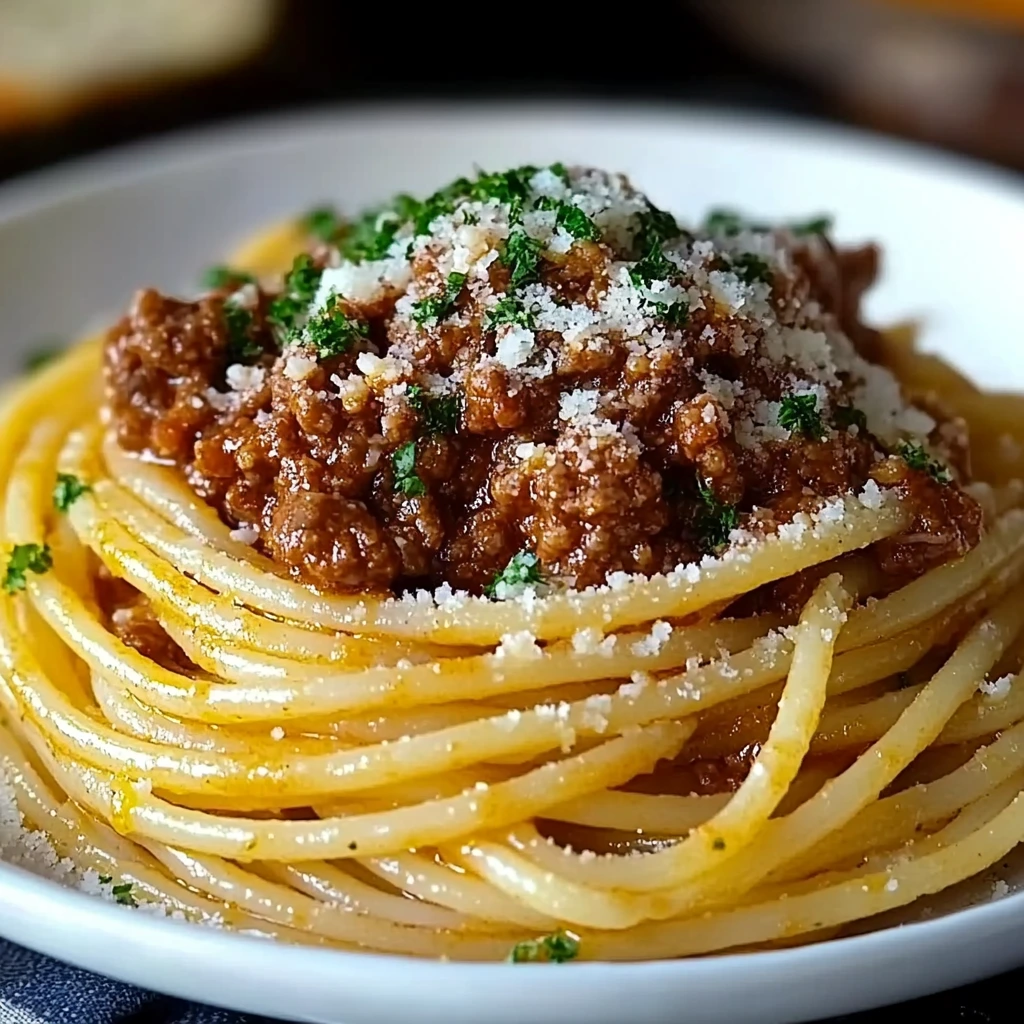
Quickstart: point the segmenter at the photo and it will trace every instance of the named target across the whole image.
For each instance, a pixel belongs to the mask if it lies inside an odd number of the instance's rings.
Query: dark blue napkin
[[[215,1009],[160,996],[74,968],[0,940],[0,1024],[275,1024],[266,1018]],[[893,1019],[889,1013],[923,1015],[937,1024],[956,1021],[974,1024],[1018,1024],[1016,996],[1024,982],[1024,970],[1001,978],[900,1006],[898,1011],[884,1010],[843,1018],[844,1024],[876,1024]]]

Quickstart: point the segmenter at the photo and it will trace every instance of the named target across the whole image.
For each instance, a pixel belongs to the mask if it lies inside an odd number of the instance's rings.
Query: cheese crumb
[[[537,644],[535,636],[528,631],[520,631],[515,633],[503,634],[499,645],[494,652],[495,658],[508,658],[522,660],[533,660],[542,657],[542,650]]]
[[[991,702],[995,703],[1003,700],[1010,694],[1013,680],[1012,676],[1005,675],[993,681],[983,680],[979,685],[979,691]]]
[[[500,363],[511,370],[526,363],[531,357],[535,350],[535,337],[533,331],[521,326],[510,326],[502,335],[496,344],[495,358]]]
[[[292,381],[299,382],[309,377],[314,371],[318,364],[316,359],[312,357],[299,355],[290,355],[285,358],[283,373]]]
[[[659,653],[672,634],[672,626],[666,622],[659,620],[653,624],[649,635],[632,644],[630,649],[633,654],[642,657],[654,656]]]
[[[238,392],[257,390],[263,385],[265,377],[265,371],[262,367],[245,365],[236,363],[229,366],[226,371],[226,381],[232,390]]]

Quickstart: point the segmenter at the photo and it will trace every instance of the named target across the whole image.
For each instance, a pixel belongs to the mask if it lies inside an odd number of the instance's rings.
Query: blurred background
[[[608,97],[678,103],[698,101],[775,110],[852,123],[922,140],[1024,170],[1024,0],[655,0],[626,6],[532,5],[505,3],[488,10],[460,4],[391,7],[311,0],[0,0],[0,179],[130,139],[231,116],[311,104],[386,98]]]

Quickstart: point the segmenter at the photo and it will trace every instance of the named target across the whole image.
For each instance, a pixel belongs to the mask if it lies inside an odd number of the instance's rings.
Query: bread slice
[[[270,38],[278,8],[277,0],[1,0],[0,5],[0,128],[39,122],[89,104],[108,94],[126,92],[156,83],[192,78],[225,70],[249,57]]]

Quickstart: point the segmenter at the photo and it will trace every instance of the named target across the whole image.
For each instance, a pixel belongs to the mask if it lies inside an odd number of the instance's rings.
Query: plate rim
[[[755,141],[770,135],[813,146],[835,146],[862,159],[878,160],[978,188],[1024,209],[1024,180],[1014,172],[927,145],[811,118],[734,106],[643,101],[484,101],[369,101],[289,108],[265,114],[220,120],[123,144],[11,179],[0,186],[0,226],[31,216],[60,201],[78,199],[210,161],[314,139],[384,118],[393,132],[405,122],[422,125],[424,113],[436,122],[479,119],[515,121],[529,117],[606,127],[611,120],[627,118],[629,125],[664,132],[689,128],[720,133],[746,132]],[[564,994],[602,972],[618,978],[670,978],[680,986],[690,979],[754,970],[770,975],[819,971],[856,955],[869,959],[899,956],[910,939],[918,956],[942,949],[966,936],[976,940],[1012,930],[1024,907],[1024,891],[927,920],[795,948],[658,961],[609,962],[587,961],[572,965],[568,972],[549,972],[544,990]],[[66,929],[99,927],[103,933],[175,951],[177,965],[230,948],[266,949],[269,943],[240,933],[190,926],[145,913],[125,914],[123,909],[0,861],[0,908],[13,908],[23,916],[43,912],[64,916]],[[399,969],[412,986],[464,973],[476,984],[507,977],[507,964],[430,961],[404,955],[321,948],[278,943],[271,946],[279,971],[301,961],[304,973],[332,972],[331,985],[342,986],[364,969]],[[132,970],[99,972],[135,984]],[[21,936],[11,941],[45,954],[48,950]],[[81,959],[62,958],[81,967]],[[534,972],[544,965],[527,964]],[[0,918],[0,935],[7,934]]]
[[[268,139],[278,133],[284,146],[286,136],[327,135],[342,125],[408,121],[422,125],[425,114],[433,121],[462,121],[476,117],[510,120],[530,116],[553,122],[566,120],[600,122],[628,117],[630,126],[646,124],[659,129],[693,127],[704,130],[764,136],[781,134],[795,141],[834,145],[863,159],[876,157],[937,178],[954,179],[1000,193],[1000,199],[1024,206],[1024,174],[933,145],[820,118],[733,105],[683,104],[661,101],[542,100],[496,101],[486,100],[369,100],[289,107],[268,113],[218,119],[202,125],[143,137],[21,174],[0,183],[0,224],[31,214],[54,202],[100,192],[210,160],[211,156],[267,149]]]

